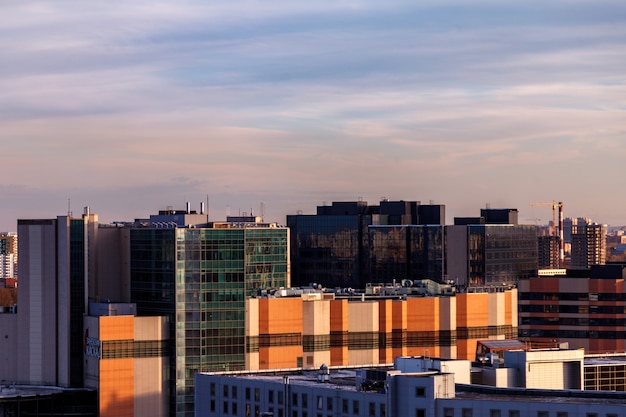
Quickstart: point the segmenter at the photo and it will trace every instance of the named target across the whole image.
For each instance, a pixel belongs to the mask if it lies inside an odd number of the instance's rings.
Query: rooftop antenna
[[[265,205],[263,201],[262,200],[260,204],[260,208],[261,214],[260,212],[261,217],[261,221],[264,221],[265,213]]]
[[[71,217],[72,216],[71,207],[71,200],[72,199],[68,198],[68,209],[67,213],[68,217]]]

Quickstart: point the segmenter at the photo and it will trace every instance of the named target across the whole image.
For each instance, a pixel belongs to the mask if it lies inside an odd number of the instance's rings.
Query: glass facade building
[[[369,262],[371,279],[375,282],[387,283],[395,281],[400,282],[405,279],[412,280],[430,279],[441,283],[445,273],[443,244],[444,240],[444,225],[404,225],[402,226],[369,226]]]
[[[367,268],[366,258],[367,240],[367,227],[371,222],[371,215],[301,215],[287,216],[287,225],[292,232],[291,247],[294,285],[305,286],[311,283],[321,284],[328,287],[364,287],[364,275]]]
[[[287,228],[254,227],[234,228],[216,228],[132,229],[131,236],[131,299],[136,303],[139,315],[164,315],[170,319],[171,348],[170,373],[170,415],[194,416],[194,376],[195,372],[241,370],[245,368],[246,347],[245,330],[245,298],[257,294],[259,290],[289,286],[289,232]]]
[[[538,250],[537,227],[533,225],[490,225],[468,225],[468,285],[472,287],[516,284],[519,279],[534,276],[537,270],[538,260]]]

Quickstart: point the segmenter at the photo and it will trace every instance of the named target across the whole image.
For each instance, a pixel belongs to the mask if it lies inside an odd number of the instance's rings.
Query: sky
[[[52,218],[69,212],[79,216],[86,205],[104,222],[140,219],[168,207],[183,209],[188,200],[194,210],[208,200],[210,220],[224,220],[227,214],[251,213],[284,224],[286,214],[314,214],[318,205],[361,199],[375,205],[383,198],[445,204],[449,223],[456,216],[476,216],[485,205],[519,209],[520,223],[546,223],[553,217],[550,206],[530,206],[531,202],[563,201],[565,217],[589,217],[600,223],[626,225],[626,194],[623,187],[626,165],[626,2],[620,0],[497,1],[493,0],[341,1],[89,1],[19,2],[0,0],[0,231],[16,231],[17,219]]]

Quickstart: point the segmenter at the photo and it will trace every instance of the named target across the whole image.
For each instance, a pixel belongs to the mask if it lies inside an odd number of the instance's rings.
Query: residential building
[[[4,232],[0,234],[0,279],[15,278],[17,274],[18,248],[17,247],[18,241],[16,233],[10,233]]]
[[[602,265],[606,263],[606,247],[607,225],[594,223],[590,223],[578,228],[578,233],[572,234],[571,261],[570,267],[576,269],[586,269],[593,265]]]
[[[561,267],[560,262],[560,240],[559,236],[551,235],[538,236],[538,269],[558,269]]]

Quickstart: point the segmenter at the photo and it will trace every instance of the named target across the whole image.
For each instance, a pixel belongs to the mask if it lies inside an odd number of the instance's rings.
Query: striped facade
[[[624,338],[626,331],[626,288],[625,284],[626,268],[621,265],[594,265],[589,270],[580,272],[568,269],[567,276],[542,276],[519,281],[520,300],[519,304],[520,314],[520,340],[529,342],[537,346],[552,345],[566,341],[572,349],[584,348],[587,354],[600,354],[626,351],[626,342]]]
[[[318,367],[324,364],[331,366],[351,366],[392,363],[395,356],[430,356],[474,360],[477,340],[517,338],[517,289],[507,291],[494,293],[465,293],[447,297],[420,297],[394,300],[390,299],[370,299],[360,300],[336,299],[329,294],[305,295],[300,298],[254,298],[246,300],[246,367],[251,370],[304,367]]]

